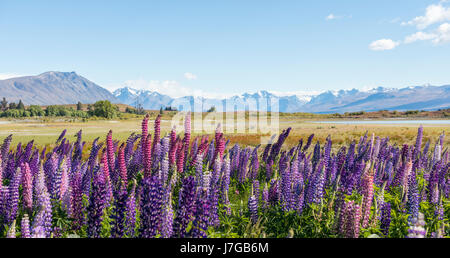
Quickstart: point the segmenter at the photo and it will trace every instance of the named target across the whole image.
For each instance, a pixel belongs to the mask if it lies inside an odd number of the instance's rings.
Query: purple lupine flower
[[[248,202],[248,208],[250,213],[250,217],[253,224],[257,224],[256,223],[258,219],[258,201],[255,195],[253,194],[249,197]]]
[[[7,224],[11,224],[16,218],[18,209],[19,193],[19,188],[21,180],[21,173],[20,169],[17,169],[12,181],[9,186],[8,194],[7,207],[7,215],[6,220]]]
[[[133,237],[135,233],[136,223],[136,200],[135,198],[136,184],[134,183],[130,193],[127,199],[126,206],[126,218],[125,222],[126,226],[126,233],[128,237]]]
[[[100,170],[94,175],[94,179],[92,185],[92,192],[89,199],[89,205],[87,209],[88,219],[87,223],[88,225],[87,230],[87,234],[89,238],[99,238],[101,231],[101,226],[103,219],[103,211],[106,206],[107,198],[107,185],[105,176],[104,171]]]
[[[408,199],[407,204],[408,212],[410,215],[410,217],[408,217],[408,221],[412,221],[418,218],[419,212],[419,193],[418,193],[416,177],[415,171],[412,171],[410,175],[409,174],[408,191]]]
[[[268,188],[267,183],[266,183],[262,192],[261,197],[261,205],[260,205],[262,209],[266,209],[268,207],[269,199],[269,192]]]
[[[410,226],[408,230],[408,235],[405,237],[410,238],[425,238],[426,236],[426,231],[424,227],[426,223],[425,223],[423,214],[419,212],[418,217],[410,221]]]
[[[386,202],[382,205],[381,210],[381,225],[380,227],[382,231],[385,236],[388,236],[390,227],[391,217],[391,207],[390,203],[386,203]]]
[[[21,238],[29,238],[31,237],[30,232],[30,226],[28,214],[25,213],[23,217],[22,216],[21,227]]]
[[[168,179],[169,173],[169,160],[167,155],[166,154],[162,160],[161,165],[161,181],[163,185],[166,185]]]
[[[207,193],[203,188],[197,195],[196,204],[195,217],[193,221],[193,225],[192,229],[190,233],[190,236],[194,238],[206,238],[207,236],[206,232],[208,227],[209,215],[209,206],[208,202]]]
[[[4,140],[2,146],[0,150],[1,155],[4,159],[6,158],[10,148],[11,140],[12,142],[12,136],[14,135],[10,134],[12,135],[8,135]]]
[[[33,237],[40,237],[38,238],[46,237],[50,237],[52,230],[52,209],[50,200],[50,196],[48,192],[45,184],[45,180],[44,173],[42,167],[39,172],[35,189],[36,189],[36,197],[37,195],[36,207],[37,213],[33,219],[32,232]]]
[[[216,187],[215,187],[210,190],[209,199],[208,198],[210,210],[209,212],[210,216],[209,225],[214,226],[216,227],[220,225],[219,215],[218,215],[219,195],[219,189]]]
[[[173,234],[174,232],[174,237],[178,237],[183,238],[187,236],[186,231],[188,225],[190,221],[192,221],[195,208],[195,200],[196,196],[195,187],[195,181],[193,176],[190,176],[183,179],[182,187],[179,193],[179,201],[176,216],[174,223],[174,227]]]
[[[125,217],[126,209],[127,193],[126,188],[123,182],[122,182],[118,192],[115,195],[113,212],[111,216],[112,221],[111,236],[113,238],[121,238],[124,236],[125,232]]]
[[[161,182],[157,176],[150,176],[150,178],[143,179],[141,187],[140,206],[140,212],[141,210],[140,219],[141,222],[140,235],[141,238],[151,238],[156,236],[157,232],[161,222],[161,217],[162,195],[163,195]]]
[[[71,184],[72,193],[72,204],[71,213],[70,211],[71,216],[74,220],[72,226],[74,230],[76,230],[80,229],[85,222],[84,214],[83,201],[83,195],[82,176],[80,171],[76,171],[74,175],[73,179],[70,184]],[[91,185],[90,176],[87,184]],[[88,171],[86,174],[90,174]],[[97,189],[96,187],[96,191],[100,191]]]
[[[170,193],[162,215],[161,235],[161,237],[165,238],[169,238],[172,236],[173,232],[173,228],[174,214],[172,206],[172,198],[171,193]]]

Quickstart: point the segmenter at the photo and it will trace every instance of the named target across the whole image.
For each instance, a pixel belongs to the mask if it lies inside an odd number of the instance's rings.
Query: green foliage
[[[104,118],[111,119],[117,117],[118,111],[118,110],[117,106],[112,105],[108,100],[103,100],[105,101],[97,101],[94,105],[93,109],[92,114],[98,117],[102,117]]]

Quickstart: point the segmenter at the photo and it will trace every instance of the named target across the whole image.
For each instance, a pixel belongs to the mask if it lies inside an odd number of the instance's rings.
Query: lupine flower
[[[32,201],[33,197],[32,188],[33,186],[31,171],[29,166],[28,163],[24,163],[21,167],[21,171],[23,179],[22,178],[23,184],[23,204],[25,209],[29,211],[31,211],[33,202]]]
[[[143,179],[141,188],[140,205],[141,214],[140,215],[141,226],[140,231],[140,238],[151,238],[156,236],[157,232],[161,222],[162,190],[162,186],[160,181],[157,176],[151,176],[148,178]]]
[[[21,227],[21,238],[29,238],[31,237],[30,232],[30,227],[28,214],[24,214],[23,218],[22,216]]]
[[[90,196],[88,210],[87,208],[88,216],[88,222],[87,233],[88,237],[93,238],[98,238],[100,237],[103,212],[104,208],[105,208],[107,199],[106,200],[107,192],[107,185],[105,175],[103,170],[99,170],[94,177],[94,180],[92,184],[92,193]]]
[[[123,145],[119,148],[118,162],[120,174],[121,181],[126,185],[128,184],[127,174],[127,170],[125,158],[125,154],[124,150]]]
[[[254,194],[250,196],[248,202],[248,208],[250,213],[250,217],[253,224],[254,224],[257,222],[258,218],[258,201],[255,195]]]
[[[388,236],[390,227],[391,217],[391,207],[390,203],[384,203],[381,208],[381,226],[380,226],[384,235],[387,236]]]
[[[424,216],[423,214],[419,212],[418,217],[410,221],[410,226],[408,230],[408,233],[407,238],[425,238],[426,236],[426,231],[424,228],[425,225]]]
[[[186,230],[189,223],[193,219],[195,203],[196,194],[195,189],[195,184],[194,177],[190,176],[183,179],[183,184],[180,190],[179,195],[179,203],[177,208],[176,217],[174,223],[174,228],[173,232],[175,237],[179,237],[182,238],[186,236]]]
[[[193,227],[190,233],[191,237],[196,238],[205,238],[207,237],[206,233],[207,227],[208,229],[209,213],[209,208],[207,196],[207,192],[203,189],[197,195],[196,203],[195,216],[193,222]]]
[[[169,199],[168,197],[167,203],[164,207],[164,210],[162,216],[161,236],[164,238],[169,238],[172,236],[173,232],[173,221],[174,219],[173,214],[174,216],[172,205],[172,201],[171,194],[169,194]]]
[[[131,190],[127,199],[126,206],[126,222],[125,220],[126,228],[126,233],[129,237],[133,237],[135,233],[136,221],[136,201],[135,196],[136,186],[134,183],[133,186]]]
[[[113,214],[111,215],[112,223],[111,233],[111,237],[116,238],[120,238],[124,236],[125,232],[125,216],[126,210],[127,192],[124,183],[122,182],[119,190],[114,199],[114,203]]]
[[[48,192],[45,184],[45,180],[44,173],[42,167],[41,168],[38,175],[36,186],[37,206],[36,208],[37,212],[33,220],[32,231],[32,237],[37,237],[41,238],[46,237],[50,237],[51,232],[52,220],[52,209],[50,201],[50,196]]]

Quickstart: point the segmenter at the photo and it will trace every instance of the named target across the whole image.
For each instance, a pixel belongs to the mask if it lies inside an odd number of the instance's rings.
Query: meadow
[[[260,145],[261,134],[225,134],[220,127],[200,134],[191,133],[191,115],[184,117],[182,127],[172,131],[171,122],[172,114],[153,114],[145,116],[128,115],[117,120],[88,120],[83,122],[59,118],[43,120],[2,120],[0,124],[0,236],[12,238],[84,237],[93,238],[206,238],[239,237],[352,238],[366,237],[389,238],[402,238],[447,237],[450,233],[449,220],[450,168],[448,125],[362,125],[316,124],[314,119],[302,116],[279,116],[280,132],[269,145]]]

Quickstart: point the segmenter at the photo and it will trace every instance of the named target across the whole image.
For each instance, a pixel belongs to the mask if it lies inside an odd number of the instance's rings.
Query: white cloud
[[[420,31],[415,33],[411,35],[410,35],[405,38],[404,43],[407,44],[412,43],[418,41],[429,40],[433,39],[437,36],[435,34],[431,33],[427,33]]]
[[[397,42],[396,42],[390,39],[381,39],[373,42],[369,45],[369,49],[376,51],[391,50],[398,46],[401,43]]]
[[[12,78],[14,78],[24,76],[20,74],[10,73],[0,73],[0,80],[4,80]]]
[[[230,97],[236,94],[224,94],[216,92],[213,93],[195,89],[189,88],[182,85],[178,82],[173,80],[164,80],[166,81],[152,80],[137,79],[135,80],[128,80],[121,84],[115,84],[107,86],[109,90],[113,91],[119,88],[127,87],[138,90],[144,90],[155,91],[161,94],[167,95],[173,98],[188,96],[200,97],[211,98],[217,98]]]
[[[350,19],[351,17],[352,19],[352,15],[344,16],[341,15],[339,16],[332,13],[330,14],[326,17],[325,16],[325,20],[329,21],[334,20],[346,18]]]
[[[436,29],[437,36],[434,40],[433,38],[433,43],[438,44],[450,42],[450,24],[448,23],[443,23],[445,24],[441,24],[437,30]]]
[[[332,13],[330,14],[324,19],[328,20],[332,20],[338,18],[333,14]]]
[[[403,22],[402,25],[414,25],[420,30],[422,30],[433,24],[448,21],[450,21],[450,7],[444,7],[442,4],[449,1],[445,0],[447,1],[441,1],[440,3],[436,4],[429,5],[426,9],[426,11],[425,15],[416,17],[413,19],[407,22]]]
[[[407,44],[412,43],[418,41],[422,41],[431,40],[435,45],[450,42],[450,24],[448,23],[443,23],[435,30],[431,32],[424,32],[420,31],[413,34],[405,38],[404,43]]]
[[[189,80],[195,80],[197,79],[197,75],[194,74],[189,72],[185,72],[187,73],[184,73],[184,77]]]

